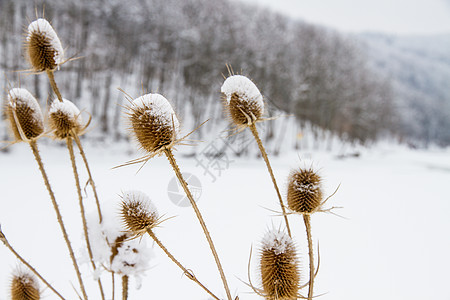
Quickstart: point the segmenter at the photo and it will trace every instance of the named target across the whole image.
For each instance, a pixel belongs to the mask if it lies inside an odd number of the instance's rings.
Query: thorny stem
[[[210,295],[217,300],[221,300],[216,296],[197,279],[192,273],[192,272],[185,268],[167,249],[156,236],[151,229],[147,229],[147,232],[149,235],[155,242],[165,253],[184,273],[188,278],[195,282],[201,287]]]
[[[31,141],[29,144],[31,148],[38,165],[45,184],[51,199],[54,209],[56,213],[58,222],[60,226],[65,241],[67,245],[72,262],[76,272],[77,276],[83,295],[86,300],[88,299],[82,279],[80,271],[69,239],[62,218],[58,205],[56,201],[55,196],[52,190],[40,156],[36,141]]]
[[[54,71],[52,70],[47,70],[46,72],[48,76],[50,83],[51,86],[56,95],[60,102],[63,102],[63,100],[60,92],[56,83],[54,75]]]
[[[73,145],[73,141],[71,137],[68,137],[66,140],[67,147],[69,151],[71,163],[72,163],[72,167],[75,180],[79,203],[80,208],[83,227],[84,234],[87,248],[90,260],[92,266],[94,271],[96,270],[96,266],[93,257],[92,249],[89,237],[86,218],[85,211],[81,189],[80,185],[79,176],[77,169],[74,152]],[[101,298],[104,300],[105,298],[102,283],[100,278],[96,281],[98,282],[99,288],[101,294]]]
[[[7,240],[5,236],[1,230],[0,231],[0,239],[9,250],[27,267],[42,281],[45,285],[57,295],[60,299],[65,300],[65,298],[58,292],[53,288],[51,284],[44,279],[30,264],[17,253]]]
[[[112,300],[115,300],[115,273],[113,272],[111,273],[112,277]]]
[[[303,217],[306,229],[308,243],[309,253],[310,273],[309,287],[308,296],[308,300],[311,300],[313,297],[313,289],[315,276],[314,265],[314,259],[313,248],[311,230],[310,215],[308,214],[304,214]]]
[[[90,169],[85,153],[78,135],[76,134],[75,133],[73,137],[79,149],[80,154],[83,160],[88,174],[89,180],[89,182],[92,188],[97,207],[99,218],[99,223],[102,223],[102,214],[101,210],[98,196],[96,188]]]
[[[287,230],[289,237],[293,238],[292,237],[290,228],[284,204],[283,203],[282,197],[280,192],[271,166],[266,152],[258,133],[256,126],[253,122],[249,127],[256,140],[261,153],[263,158],[265,162],[273,183],[275,189],[279,200],[282,211],[285,221]]]
[[[123,276],[122,277],[122,300],[127,300],[128,298],[128,288],[129,276],[125,275]]]
[[[184,179],[174,157],[172,152],[170,148],[165,148],[164,151],[171,165],[188,198],[191,204],[200,223],[213,255],[218,269],[226,292],[228,300],[232,300],[231,294],[228,285],[224,272],[222,267],[216,250],[209,232],[204,221],[202,216],[194,199],[188,187],[187,183]]]

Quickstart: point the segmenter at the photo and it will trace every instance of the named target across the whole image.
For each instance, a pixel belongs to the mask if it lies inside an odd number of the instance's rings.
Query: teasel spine
[[[86,245],[88,252],[90,262],[94,271],[97,269],[94,260],[90,241],[88,231],[85,210],[83,202],[83,198],[81,193],[81,189],[80,185],[79,176],[77,169],[76,163],[73,146],[73,141],[71,137],[66,138],[66,142],[69,153],[76,186],[80,209]],[[103,287],[100,277],[97,280],[101,296],[103,300],[105,299]]]
[[[37,281],[34,275],[30,273],[24,271],[18,268],[13,274],[11,281],[10,290],[11,300],[41,300],[41,292]]]
[[[29,143],[32,150],[34,157],[37,162],[46,187],[50,196],[57,218],[59,224],[65,241],[68,248],[69,252],[74,268],[76,272],[79,283],[84,299],[88,299],[84,284],[82,279],[80,270],[71,245],[59,208],[53,191],[50,185],[47,174],[46,174],[39,151],[35,139]]]
[[[0,241],[2,241],[4,245],[8,248],[17,259],[24,265],[34,274],[56,295],[61,299],[64,300],[66,299],[48,282],[48,281],[44,279],[36,269],[32,266],[17,252],[15,250],[9,242],[4,234],[1,230],[1,227],[0,230]]]
[[[264,147],[258,133],[255,123],[252,123],[249,127],[257,143],[262,156],[266,164],[269,173],[271,178],[278,197],[282,212],[286,225],[287,232],[290,238],[292,238],[291,230],[289,224],[288,218],[286,212],[285,206],[283,202],[281,194],[272,169],[271,165]]]
[[[212,297],[217,300],[221,300],[215,295],[196,278],[192,273],[192,272],[187,269],[172,255],[157,237],[152,230],[152,229],[148,228],[147,231],[148,234],[154,241],[163,251],[183,272],[189,279],[195,282],[203,289]]]
[[[179,167],[172,152],[171,148],[165,147],[163,151],[167,157],[174,171],[186,194],[192,206],[204,232],[206,238],[209,244],[211,251],[213,255],[218,269],[226,292],[228,300],[232,300],[231,293],[229,289],[222,265],[209,232],[199,209],[189,189],[187,184],[182,175]]]

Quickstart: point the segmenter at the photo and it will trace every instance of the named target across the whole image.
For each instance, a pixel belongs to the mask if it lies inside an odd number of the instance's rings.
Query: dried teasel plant
[[[54,193],[52,189],[39,152],[37,144],[37,139],[42,136],[44,131],[43,114],[37,101],[26,89],[20,88],[16,88],[9,91],[6,106],[6,115],[13,133],[17,142],[23,141],[29,144],[38,166],[51,199],[54,210],[70,255],[84,298],[87,299],[85,288],[81,277],[81,273],[72,248]]]
[[[230,76],[225,80],[221,88],[221,92],[223,96],[223,100],[224,106],[229,118],[239,132],[248,127],[252,133],[257,143],[262,156],[265,162],[280,204],[285,222],[287,230],[289,236],[292,237],[287,215],[281,194],[272,169],[267,153],[259,135],[256,125],[257,122],[268,120],[263,118],[264,110],[264,104],[263,97],[256,85],[248,78],[242,75],[234,75],[232,69],[229,67]]]
[[[153,240],[165,253],[183,272],[189,279],[195,282],[211,296],[215,299],[219,300],[220,299],[216,296],[197,279],[191,270],[186,269],[168,250],[157,237],[154,232],[153,229],[161,223],[161,219],[156,208],[150,200],[150,198],[144,193],[137,191],[128,191],[123,193],[120,212],[120,216],[127,231],[131,233],[132,236],[136,237],[140,237],[146,233],[150,236]]]
[[[309,252],[309,261],[310,275],[309,284],[308,299],[312,299],[313,297],[314,280],[317,273],[314,266],[314,258],[310,215],[316,212],[327,212],[334,208],[327,209],[323,209],[324,205],[333,194],[325,200],[323,198],[322,179],[318,173],[311,168],[300,168],[302,169],[292,171],[288,179],[287,196],[288,208],[294,213],[303,215],[303,218],[306,229]]]
[[[10,287],[11,300],[37,300],[41,299],[41,293],[38,282],[34,275],[26,271],[21,268],[18,268],[13,272]]]
[[[300,273],[298,256],[295,244],[288,234],[278,229],[272,229],[265,234],[262,240],[259,253],[259,269],[262,288],[255,288],[251,282],[249,269],[249,276],[250,286],[254,292],[268,300],[292,300],[300,298],[304,298],[299,292],[301,288],[300,283]]]
[[[62,97],[56,84],[54,76],[54,72],[64,61],[64,51],[60,39],[51,25],[46,19],[39,18],[28,25],[25,43],[26,56],[34,72],[46,72],[49,78],[52,88],[61,102],[63,101]]]
[[[121,166],[144,162],[144,163],[156,155],[165,154],[169,161],[190,202],[207,240],[214,258],[223,284],[229,300],[232,300],[230,290],[220,260],[209,232],[207,228],[201,213],[184,178],[173,154],[172,150],[175,145],[180,144],[187,136],[177,139],[180,126],[178,119],[170,103],[164,96],[155,93],[151,93],[139,97],[133,100],[128,95],[130,104],[127,108],[128,121],[130,125],[130,131],[139,144],[140,148],[148,154],[143,157],[129,162]]]
[[[35,268],[34,268],[19,254],[9,242],[0,227],[0,240],[23,265],[24,266],[25,266],[36,276],[52,291],[54,292],[56,296],[63,300],[65,299],[50,283],[41,276],[39,272],[37,272]],[[16,274],[21,273],[25,273],[22,268],[18,268]],[[19,299],[23,299],[21,298],[16,298]],[[13,288],[12,286],[11,289]]]

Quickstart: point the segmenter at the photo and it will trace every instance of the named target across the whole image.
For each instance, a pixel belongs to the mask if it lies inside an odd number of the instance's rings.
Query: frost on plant
[[[246,77],[242,75],[234,75],[227,78],[223,84],[221,88],[221,93],[225,94],[227,102],[230,103],[233,94],[238,94],[239,98],[244,101],[248,102],[252,102],[258,105],[262,111],[264,106],[263,98],[259,90],[256,86],[251,80]]]
[[[261,242],[261,246],[262,250],[271,250],[277,255],[284,253],[287,249],[293,247],[293,242],[292,240],[285,232],[278,230],[273,229],[273,230],[268,231],[264,236]]]
[[[39,36],[45,42],[45,46],[49,48],[53,49],[53,59],[55,64],[59,65],[63,63],[64,57],[64,51],[61,42],[53,28],[48,21],[42,18],[39,18],[31,23],[28,27],[27,41],[28,43],[32,42],[32,41],[35,36]]]

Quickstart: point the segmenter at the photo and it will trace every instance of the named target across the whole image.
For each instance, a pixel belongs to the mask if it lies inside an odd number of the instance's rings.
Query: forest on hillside
[[[317,134],[325,131],[345,141],[365,143],[390,135],[406,138],[415,136],[398,112],[392,85],[389,77],[370,66],[367,54],[356,39],[329,29],[293,20],[267,10],[245,5],[238,2],[219,0],[131,0],[125,5],[119,0],[74,1],[64,0],[45,0],[45,6],[24,0],[0,0],[0,79],[4,91],[18,83],[27,88],[44,103],[51,100],[51,91],[44,76],[27,76],[26,72],[14,72],[29,68],[24,58],[22,49],[24,32],[28,23],[44,13],[59,35],[67,56],[77,58],[64,64],[57,73],[57,80],[65,97],[92,114],[95,130],[90,134],[100,137],[126,138],[126,132],[120,125],[121,105],[126,104],[125,96],[116,89],[120,87],[135,97],[148,91],[163,93],[172,101],[182,119],[198,124],[209,118],[213,120],[207,126],[223,126],[214,120],[222,118],[220,99],[220,86],[228,72],[227,65],[231,66],[234,72],[249,76],[261,90],[268,106],[267,115],[295,114],[299,129],[309,126]],[[201,137],[209,129],[201,128],[198,133]],[[266,138],[270,139],[273,134],[269,129]]]

